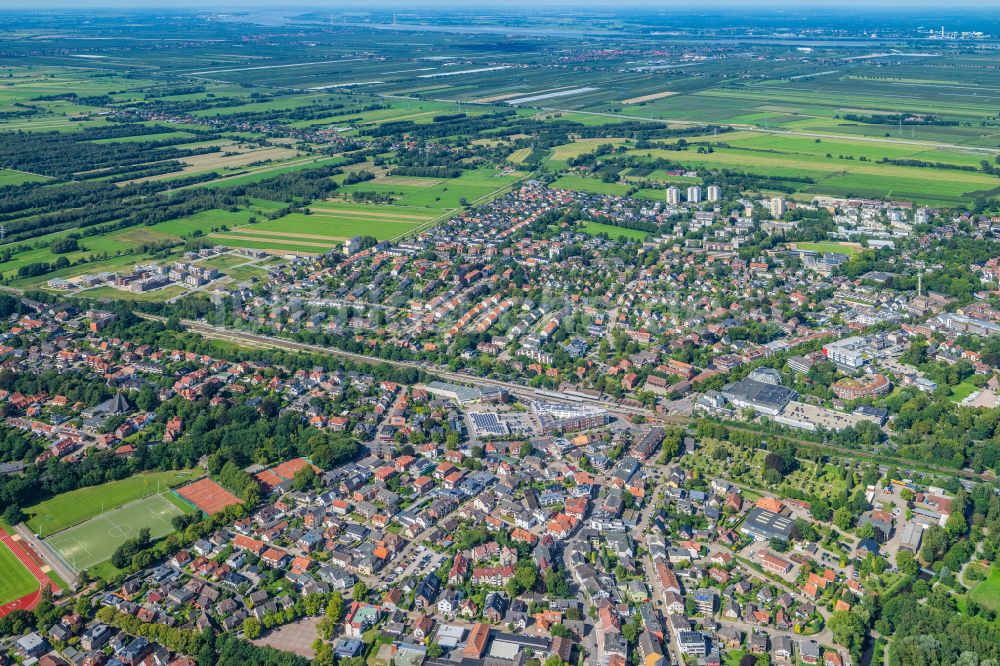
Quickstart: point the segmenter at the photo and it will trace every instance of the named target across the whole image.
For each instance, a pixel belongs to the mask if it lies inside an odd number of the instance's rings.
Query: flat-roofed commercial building
[[[787,542],[790,538],[793,524],[791,520],[779,514],[756,506],[749,513],[740,527],[741,532],[757,540],[781,539]]]

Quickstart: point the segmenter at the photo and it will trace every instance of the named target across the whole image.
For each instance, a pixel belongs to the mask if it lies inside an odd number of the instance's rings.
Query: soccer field
[[[185,512],[161,494],[141,499],[100,515],[85,522],[47,537],[45,541],[58,551],[65,561],[78,572],[108,560],[117,548],[127,539],[133,537],[143,528],[149,528],[152,538],[163,537],[174,530],[170,519]]]
[[[64,493],[26,509],[29,518],[26,522],[33,532],[46,537],[93,518],[105,511],[121,507],[133,501],[179,485],[197,476],[188,471],[169,471],[137,475],[132,477],[95,486],[90,486]]]

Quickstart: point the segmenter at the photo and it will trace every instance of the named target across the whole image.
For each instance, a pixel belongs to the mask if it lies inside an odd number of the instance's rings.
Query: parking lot
[[[403,561],[395,563],[394,567],[385,572],[384,579],[388,582],[392,582],[405,579],[411,576],[421,578],[434,571],[448,558],[447,554],[435,552],[426,546],[420,546]]]

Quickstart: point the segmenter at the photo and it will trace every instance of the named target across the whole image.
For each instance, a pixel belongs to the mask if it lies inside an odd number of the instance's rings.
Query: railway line
[[[435,375],[443,380],[475,386],[500,388],[521,399],[536,400],[557,400],[599,407],[618,415],[642,418],[655,423],[688,428],[696,422],[696,418],[673,412],[659,412],[573,391],[568,394],[529,387],[517,383],[445,370],[428,363],[384,359],[329,347],[240,331],[192,320],[182,320],[181,325],[205,337],[254,347],[306,352],[338,357],[364,364],[385,364],[396,367],[421,370]],[[887,455],[841,447],[835,444],[810,441],[789,435],[768,435],[738,424],[726,423],[724,427],[757,435],[764,439],[779,437],[799,445],[850,458],[876,462],[885,467],[890,465],[906,472],[925,472],[958,477],[967,488],[973,482],[994,482],[996,478],[968,469],[957,470],[928,463],[919,463]],[[146,319],[167,322],[165,317],[144,313],[135,313]]]

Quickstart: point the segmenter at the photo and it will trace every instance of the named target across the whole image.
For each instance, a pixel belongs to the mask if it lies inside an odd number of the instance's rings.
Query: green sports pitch
[[[185,506],[181,500],[169,498],[163,494],[155,494],[104,513],[84,522],[46,537],[45,541],[56,550],[69,565],[77,571],[87,569],[108,560],[117,548],[127,539],[133,537],[144,527],[149,529],[153,539],[160,538],[174,531],[171,520],[180,514],[194,512],[190,508],[186,511],[180,507]]]
[[[141,498],[156,494],[196,478],[197,474],[183,470],[143,474],[94,486],[89,486],[61,494],[26,509],[28,516],[27,524],[33,532],[45,537],[86,521],[112,509],[120,507]]]

